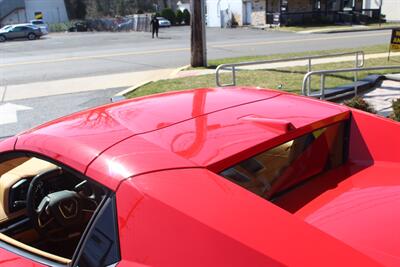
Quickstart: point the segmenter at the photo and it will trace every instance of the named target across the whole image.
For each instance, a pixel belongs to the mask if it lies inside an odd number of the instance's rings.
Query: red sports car
[[[0,143],[0,266],[77,266],[81,267],[108,266],[308,266],[400,266],[400,124],[392,121],[339,105],[277,91],[235,87],[224,89],[202,89],[168,93],[119,102],[68,116],[36,128]]]

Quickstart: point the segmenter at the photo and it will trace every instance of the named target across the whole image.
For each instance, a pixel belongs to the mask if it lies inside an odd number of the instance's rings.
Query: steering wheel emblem
[[[65,200],[59,203],[59,209],[62,215],[65,219],[70,219],[76,217],[78,210],[78,204],[76,199],[67,199],[69,200]]]

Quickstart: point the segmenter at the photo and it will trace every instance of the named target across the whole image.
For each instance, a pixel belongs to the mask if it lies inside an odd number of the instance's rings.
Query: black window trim
[[[88,241],[90,234],[97,223],[99,219],[100,215],[106,209],[109,202],[114,202],[110,204],[115,205],[115,212],[114,216],[116,225],[114,225],[116,233],[117,240],[115,240],[116,242],[118,254],[118,260],[112,264],[116,264],[121,261],[120,243],[119,236],[118,218],[116,213],[117,211],[116,197],[115,193],[114,193],[103,199],[102,203],[100,204],[101,208],[96,212],[96,216],[93,216],[89,222],[76,249],[74,254],[70,265],[74,267],[78,266],[79,260],[83,252],[83,249]]]

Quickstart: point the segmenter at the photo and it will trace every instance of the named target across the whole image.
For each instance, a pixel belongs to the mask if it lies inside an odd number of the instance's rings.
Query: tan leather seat
[[[27,210],[22,210],[14,213],[10,213],[8,209],[8,198],[10,189],[14,184],[22,179],[27,178],[31,178],[42,172],[56,168],[56,165],[40,159],[34,158],[24,161],[21,157],[21,164],[8,171],[0,176],[0,223],[17,217],[24,214]],[[19,161],[15,160],[13,164]]]

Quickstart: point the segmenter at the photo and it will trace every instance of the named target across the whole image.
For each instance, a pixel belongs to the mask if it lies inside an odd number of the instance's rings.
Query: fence
[[[87,29],[93,31],[145,31],[147,32],[151,30],[150,22],[151,22],[151,15],[134,15],[122,18],[111,18],[93,19],[89,19],[84,22],[87,24]]]
[[[332,54],[314,56],[300,57],[296,57],[292,58],[271,60],[259,61],[248,62],[227,64],[223,64],[218,66],[216,70],[216,82],[217,86],[221,87],[228,86],[235,86],[237,81],[236,80],[236,72],[238,67],[242,67],[254,65],[263,65],[267,64],[287,62],[300,61],[308,61],[308,72],[312,72],[312,60],[317,59],[326,58],[339,57],[349,55],[355,55],[355,66],[360,68],[364,66],[365,57],[363,51],[355,51],[357,52],[352,52]],[[231,74],[232,82],[229,84],[221,84],[220,73],[223,70],[231,70]]]
[[[358,73],[362,71],[372,71],[383,70],[400,69],[400,66],[380,66],[382,67],[377,67],[359,68],[361,67],[353,68],[340,69],[332,70],[312,71],[306,74],[303,80],[302,91],[302,95],[317,97],[321,99],[330,99],[325,97],[326,96],[325,91],[326,90],[325,85],[326,76],[329,74],[352,72],[354,73],[354,90],[349,92],[345,92],[339,96],[345,96],[351,94],[357,95],[358,91]],[[320,88],[319,93],[316,94],[311,92],[310,81],[312,76],[320,74]]]

